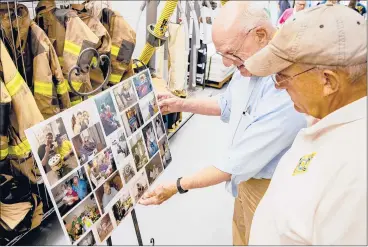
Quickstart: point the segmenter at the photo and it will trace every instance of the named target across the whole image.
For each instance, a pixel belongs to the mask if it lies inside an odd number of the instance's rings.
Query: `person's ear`
[[[341,79],[339,75],[333,71],[329,70],[324,70],[322,73],[323,92],[323,95],[326,96],[332,95],[338,91],[340,87]]]
[[[255,38],[258,43],[263,46],[265,46],[268,42],[268,37],[267,32],[263,27],[259,27],[255,29]]]

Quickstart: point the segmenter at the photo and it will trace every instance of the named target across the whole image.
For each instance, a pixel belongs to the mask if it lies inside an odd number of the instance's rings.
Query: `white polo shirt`
[[[260,203],[255,213],[252,224],[249,245],[293,245],[297,244],[308,245],[367,245],[367,106],[367,96],[332,113],[313,125],[300,131],[290,149],[279,162],[268,189]]]

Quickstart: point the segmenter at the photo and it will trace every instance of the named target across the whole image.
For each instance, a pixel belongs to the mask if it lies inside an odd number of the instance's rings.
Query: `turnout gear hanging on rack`
[[[132,28],[126,21],[119,13],[108,8],[103,8],[101,14],[100,21],[108,31],[112,39],[111,60],[112,68],[112,72],[110,76],[109,80],[111,84],[115,84],[134,75],[133,66],[132,56],[135,48],[136,40],[136,33]]]
[[[21,4],[8,3],[0,3],[0,17],[2,30],[0,33],[13,60],[17,63],[20,74],[26,81],[34,95],[38,107],[45,119],[55,115],[61,111],[70,107],[70,99],[67,90],[67,83],[64,79],[55,51],[48,38],[44,32],[35,22],[30,19],[27,7]]]
[[[1,212],[0,217],[0,227],[1,235],[3,236],[7,234],[7,232],[22,232],[33,229],[41,224],[43,216],[43,204],[40,198],[36,194],[32,194],[29,182],[27,179],[15,179],[11,176],[0,174],[0,190],[4,192],[0,194],[0,208]]]
[[[35,183],[40,175],[32,157],[30,144],[29,144],[24,132],[27,129],[44,120],[44,119],[28,86],[17,70],[3,42],[0,39],[0,127],[0,163],[6,163],[10,161],[10,164]]]
[[[78,16],[91,30],[99,39],[97,51],[102,55],[103,54],[108,55],[111,50],[111,38],[108,32],[105,27],[101,24],[100,20],[95,17],[84,8],[86,7],[82,4],[72,4],[66,7],[73,10],[75,10]],[[90,76],[91,82],[93,87],[96,88],[104,82],[104,79],[107,73],[107,68],[101,67],[103,68],[97,68],[90,71]]]
[[[75,11],[68,9],[59,9],[57,8],[54,0],[41,0],[36,7],[36,15],[35,22],[45,31],[52,43],[53,43],[61,65],[64,77],[67,78],[70,69],[77,64],[79,54],[85,49],[91,47],[95,49],[99,49],[99,39],[81,19],[80,19]],[[93,90],[90,79],[89,73],[82,73],[78,76],[73,73],[71,77],[73,87],[79,92],[85,93]],[[69,93],[72,105],[76,105],[82,101],[82,97],[75,94],[69,88]],[[88,53],[81,60],[82,65],[91,64],[92,58],[92,54]]]

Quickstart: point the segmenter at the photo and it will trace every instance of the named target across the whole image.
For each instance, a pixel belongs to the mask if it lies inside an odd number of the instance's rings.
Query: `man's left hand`
[[[161,204],[172,197],[172,196],[178,192],[176,185],[177,184],[169,184],[167,185],[161,185],[157,187],[157,188],[150,192],[146,192],[141,199],[140,198],[139,204],[146,205],[159,205]]]

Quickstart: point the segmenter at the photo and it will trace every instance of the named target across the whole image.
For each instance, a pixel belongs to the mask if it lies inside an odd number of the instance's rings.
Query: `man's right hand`
[[[159,93],[157,97],[158,99],[158,104],[163,115],[164,115],[171,113],[180,112],[184,109],[183,108],[184,99],[182,99],[176,96],[171,93]]]

